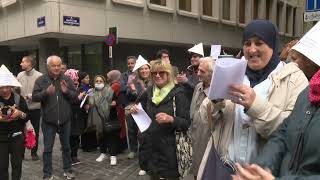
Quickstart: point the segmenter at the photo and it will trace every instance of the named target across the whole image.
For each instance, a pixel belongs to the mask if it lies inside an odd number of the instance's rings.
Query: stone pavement
[[[83,152],[80,148],[79,153],[79,159],[82,163],[73,167],[76,175],[76,180],[146,180],[150,179],[146,176],[138,176],[139,167],[137,159],[131,160],[127,159],[126,153],[120,154],[117,159],[119,163],[115,166],[110,166],[110,162],[109,158],[104,161],[99,163],[94,160],[99,156],[99,151],[93,152]],[[25,158],[23,165],[23,169],[22,176],[21,180],[42,180],[43,175],[42,170],[42,156],[40,160],[35,162],[31,160],[30,151],[26,149]],[[63,176],[62,161],[61,159],[60,142],[57,134],[55,141],[55,144],[53,152],[53,170],[54,180],[66,180]],[[40,137],[40,141],[38,153],[41,154],[43,150],[43,144],[42,137]],[[194,178],[187,178],[184,180],[191,180]]]

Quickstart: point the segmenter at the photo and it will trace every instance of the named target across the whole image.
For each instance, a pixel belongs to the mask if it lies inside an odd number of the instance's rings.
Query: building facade
[[[236,54],[242,45],[241,41],[243,29],[247,23],[254,19],[268,19],[278,26],[281,36],[281,44],[285,43],[294,38],[299,37],[311,26],[303,23],[303,15],[305,2],[301,0],[0,0],[0,43],[1,63],[7,64],[15,72],[19,71],[19,62],[23,55],[31,54],[36,57],[40,71],[44,72],[46,68],[46,59],[48,55],[58,54],[72,67],[95,74],[104,74],[107,69],[118,69],[122,71],[126,69],[126,56],[142,54],[146,58],[150,60],[154,59],[157,50],[165,48],[170,51],[173,64],[179,67],[183,67],[189,64],[187,49],[197,43],[202,42],[206,45],[206,55],[209,55],[209,45],[214,44],[221,44],[228,54]],[[112,61],[108,58],[109,50],[104,42],[111,26],[117,28],[118,45],[113,46]]]

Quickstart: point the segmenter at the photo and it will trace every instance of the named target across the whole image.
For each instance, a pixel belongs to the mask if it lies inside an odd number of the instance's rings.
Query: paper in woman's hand
[[[140,102],[137,106],[138,108],[138,113],[132,114],[131,114],[137,125],[140,131],[143,132],[148,129],[152,121],[151,119],[144,110]]]
[[[210,100],[223,99],[227,99],[234,100],[236,97],[231,96],[229,93],[229,89],[230,85],[235,84],[242,84],[244,78],[247,65],[247,61],[245,59],[225,58],[221,58],[216,61],[213,73],[209,90],[209,96],[208,96]]]

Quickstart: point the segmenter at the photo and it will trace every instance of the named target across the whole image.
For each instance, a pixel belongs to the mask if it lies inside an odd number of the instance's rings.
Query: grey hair
[[[214,67],[215,61],[212,57],[202,57],[204,58],[200,58],[200,64],[205,64],[208,68],[210,76],[211,75],[212,75]]]
[[[51,55],[53,56],[49,56],[47,59],[47,65],[49,65],[51,61],[55,58],[59,60],[61,64],[62,62],[62,61],[60,57],[55,55]]]
[[[107,73],[107,77],[111,80],[111,83],[118,82],[116,81],[120,81],[121,73],[120,71],[116,70],[112,70]]]

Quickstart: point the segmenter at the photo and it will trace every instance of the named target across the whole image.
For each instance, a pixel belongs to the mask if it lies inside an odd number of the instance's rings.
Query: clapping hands
[[[274,180],[275,178],[269,169],[264,169],[257,165],[256,164],[246,165],[241,166],[240,164],[236,163],[237,172],[236,175],[232,175],[233,180]]]

